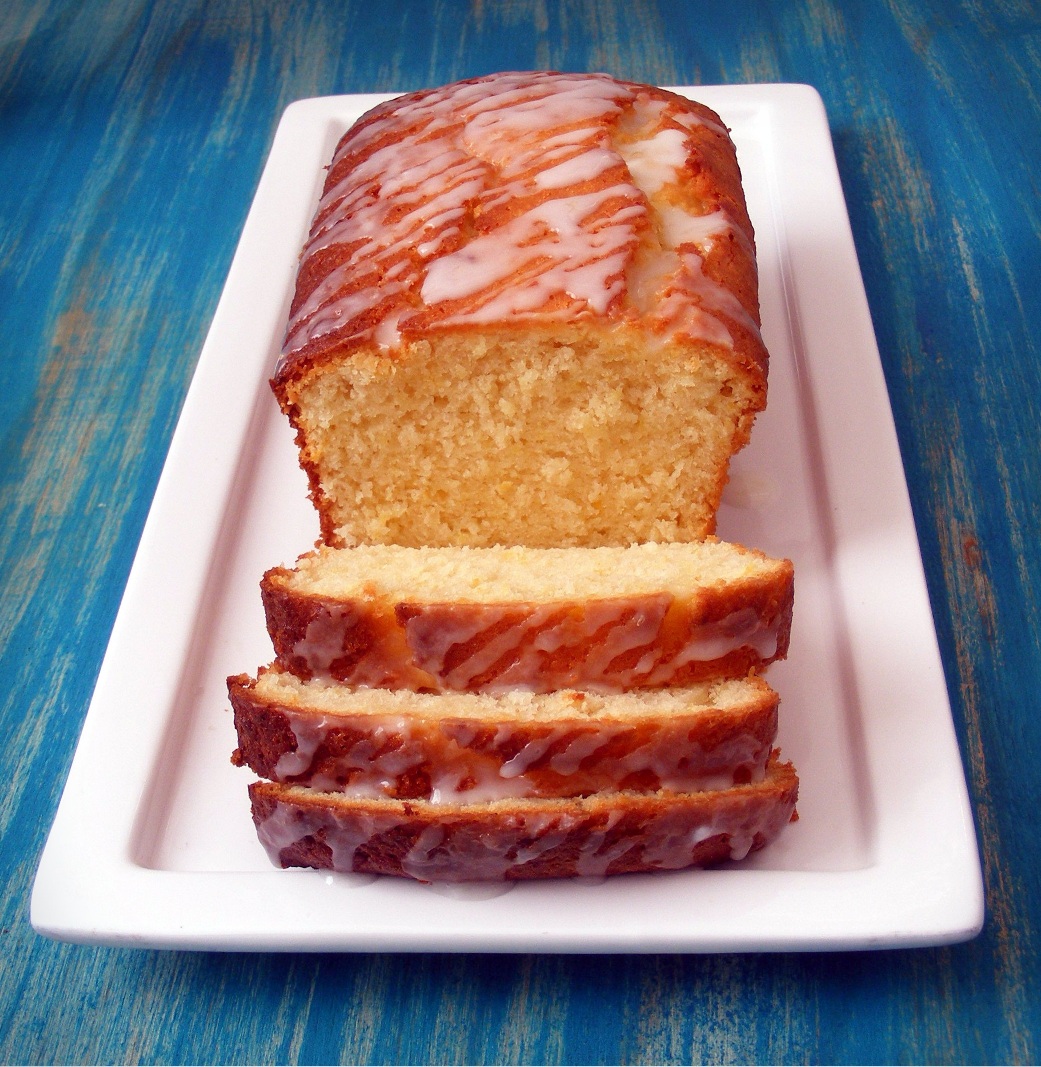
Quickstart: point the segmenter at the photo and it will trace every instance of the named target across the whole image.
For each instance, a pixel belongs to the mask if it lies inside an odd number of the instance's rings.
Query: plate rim
[[[698,871],[698,892],[708,905],[739,892],[756,901],[741,885],[752,872],[765,903],[745,926],[657,928],[638,923],[628,929],[547,930],[537,910],[518,903],[519,923],[468,937],[462,919],[428,931],[395,924],[390,914],[370,917],[366,930],[346,929],[326,912],[292,928],[259,928],[254,918],[291,892],[307,907],[319,907],[343,882],[308,872],[184,872],[147,868],[133,852],[141,811],[116,813],[96,774],[97,752],[106,744],[106,700],[120,680],[120,664],[146,651],[148,639],[166,642],[158,685],[179,686],[225,517],[225,503],[234,483],[261,400],[221,407],[225,435],[235,443],[235,460],[208,477],[192,529],[175,540],[183,561],[175,578],[186,611],[145,636],[134,623],[152,596],[153,567],[173,541],[164,519],[183,497],[190,480],[184,473],[207,459],[199,434],[212,416],[214,397],[238,395],[244,372],[264,386],[274,357],[270,349],[248,353],[248,367],[220,365],[219,351],[231,328],[225,299],[243,261],[270,251],[258,224],[263,203],[276,202],[286,184],[277,164],[290,147],[338,111],[365,109],[399,94],[342,94],[295,101],[283,113],[178,422],[139,545],[58,809],[38,865],[29,917],[38,933],[64,941],[157,948],[319,951],[689,952],[827,950],[938,945],[967,940],[979,933],[984,921],[983,883],[976,835],[892,413],[823,103],[815,88],[796,83],[670,87],[719,109],[752,107],[774,138],[800,145],[838,199],[839,233],[831,233],[852,325],[874,358],[855,368],[804,367],[805,384],[818,415],[819,442],[829,500],[835,492],[832,537],[841,549],[847,531],[863,518],[864,503],[842,478],[851,458],[850,427],[838,425],[825,408],[838,391],[866,396],[873,440],[881,450],[873,482],[884,481],[881,505],[902,532],[904,594],[919,626],[929,627],[925,682],[946,713],[923,725],[948,766],[950,821],[941,847],[927,847],[929,869],[921,868],[923,847],[894,834],[876,834],[874,864],[854,871]],[[786,232],[784,245],[794,289],[785,292],[791,328],[808,332],[807,344],[818,344],[805,258],[815,250],[799,233]],[[170,738],[170,723],[119,724],[144,757],[123,790],[139,799]],[[845,915],[779,916],[768,901],[779,892],[843,902]],[[865,734],[866,774],[874,781],[891,770],[892,748],[870,728]],[[285,314],[286,293],[258,302],[268,326]],[[833,563],[844,582],[857,581],[856,565],[838,553]],[[188,896],[205,901],[204,914],[185,917],[179,902]],[[109,816],[121,831],[100,837],[90,820]],[[596,888],[608,911],[616,906],[614,882]],[[774,158],[779,183],[793,155],[785,149]],[[899,915],[876,904],[880,898],[907,900]],[[398,899],[402,887],[390,885],[387,897]],[[533,894],[518,886],[518,902]]]

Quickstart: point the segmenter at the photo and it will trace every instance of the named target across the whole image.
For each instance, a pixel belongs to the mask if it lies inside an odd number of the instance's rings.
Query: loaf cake
[[[510,799],[471,804],[355,797],[262,781],[250,786],[253,815],[261,842],[276,865],[402,876],[428,882],[486,881],[578,876],[595,877],[640,871],[671,870],[741,859],[775,839],[794,817],[799,782],[791,765],[773,759],[762,782],[722,790],[687,793],[604,791],[586,797]]]
[[[733,143],[721,119],[708,108],[672,93],[595,74],[503,73],[400,97],[369,112],[344,135],[335,150],[301,258],[282,355],[271,384],[292,425],[326,544],[565,547],[694,540],[712,533],[732,454],[746,443],[756,415],[766,403],[768,357],[761,338],[754,242]]]
[[[491,75],[397,98],[364,115],[337,143],[301,255],[283,347],[271,385],[293,428],[322,534],[314,551],[265,573],[260,590],[275,662],[227,681],[239,745],[231,760],[261,776],[249,789],[258,837],[275,864],[448,882],[612,875],[737,861],[773,840],[795,816],[798,776],[776,749],[779,698],[759,673],[788,653],[794,592],[793,564],[712,536],[730,462],[767,402],[768,358],[760,332],[755,246],[734,145],[719,115],[683,96],[601,75],[530,72]]]
[[[689,687],[606,695],[569,690],[540,694],[517,690],[493,695],[464,693],[432,694],[352,688],[326,680],[305,681],[279,670],[266,670],[255,679],[243,675],[228,680],[239,745],[234,760],[270,780],[359,796],[469,803],[507,798],[584,796],[603,790],[690,792],[761,781],[776,736],[778,696],[758,677],[714,681]]]
[[[713,538],[702,542],[591,548],[411,548],[395,546],[320,547],[300,559],[294,569],[276,567],[265,574],[261,587],[268,627],[279,665],[305,678],[319,675],[354,685],[434,691],[485,691],[521,688],[543,691],[587,687],[607,691],[686,684],[716,676],[742,676],[787,655],[793,596],[793,564]]]

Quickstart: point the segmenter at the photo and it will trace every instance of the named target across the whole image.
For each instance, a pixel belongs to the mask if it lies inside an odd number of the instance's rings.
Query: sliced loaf
[[[267,669],[254,680],[242,675],[228,680],[239,745],[234,761],[271,780],[364,796],[472,802],[521,797],[586,795],[600,790],[693,791],[761,781],[776,733],[778,697],[763,680],[755,677],[699,683],[691,687],[603,695],[570,690],[544,694],[516,691],[499,694],[430,694],[346,687],[332,680],[303,681],[288,673]]]
[[[274,568],[261,582],[268,628],[280,666],[304,678],[330,677],[353,685],[435,691],[492,691],[518,687],[543,691],[574,688],[610,691],[682,685],[718,676],[740,677],[787,655],[794,591],[793,564],[741,547],[711,539],[691,544],[648,544],[590,549],[468,548],[413,549],[396,546],[323,547],[301,558],[294,569]]]
[[[773,760],[763,782],[723,790],[688,793],[609,791],[579,798],[510,799],[474,804],[352,797],[270,782],[255,782],[250,787],[253,817],[261,842],[276,865],[401,876],[429,882],[488,881],[580,876],[595,877],[630,872],[675,869],[738,860],[773,840],[795,816],[799,780],[790,764]]]

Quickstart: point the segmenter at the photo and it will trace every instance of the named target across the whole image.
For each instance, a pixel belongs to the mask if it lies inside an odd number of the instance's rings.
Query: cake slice
[[[675,869],[741,859],[775,839],[795,815],[799,781],[791,765],[773,759],[763,781],[722,790],[687,793],[608,791],[581,798],[523,798],[474,803],[362,798],[269,782],[254,782],[250,787],[253,817],[261,842],[276,865],[401,876],[428,882],[490,881],[579,876],[594,877],[630,872]]]
[[[294,568],[274,568],[263,577],[262,592],[268,628],[280,667],[304,678],[327,677],[356,686],[442,691],[599,689],[605,691],[684,685],[718,676],[741,677],[787,655],[794,592],[792,563],[712,539],[692,544],[647,544],[589,549],[469,548],[414,549],[397,546],[322,547],[302,557]]]
[[[758,677],[700,683],[690,687],[606,695],[570,690],[544,694],[516,691],[493,695],[464,693],[429,694],[348,687],[322,679],[306,682],[279,670],[266,670],[255,680],[242,675],[228,680],[239,746],[232,761],[272,780],[364,796],[466,803],[524,797],[582,796],[602,790],[623,790],[688,792],[762,781],[776,734],[778,695]]]
[[[506,72],[404,96],[376,107],[347,131],[335,149],[300,263],[283,350],[271,385],[293,427],[327,544],[586,546],[697,539],[712,533],[731,455],[747,442],[756,415],[766,405],[768,357],[761,338],[755,248],[734,145],[719,115],[680,95],[598,74]]]

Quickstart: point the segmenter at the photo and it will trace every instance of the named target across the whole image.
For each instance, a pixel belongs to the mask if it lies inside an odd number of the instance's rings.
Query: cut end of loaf
[[[283,387],[284,403],[295,425],[326,541],[333,544],[390,543],[414,546],[522,544],[534,546],[598,545],[693,540],[712,534],[731,455],[746,443],[761,399],[728,362],[698,363],[682,352],[642,347],[631,338],[573,330],[549,332],[450,333],[407,344],[396,359],[365,351]]]
[[[711,538],[691,543],[648,543],[580,549],[517,546],[413,548],[389,544],[337,549],[322,545],[300,557],[292,569],[272,568],[264,584],[288,585],[300,594],[321,598],[373,599],[381,597],[403,602],[478,603],[552,602],[568,599],[587,601],[667,592],[674,597],[691,598],[713,591],[726,598],[748,583],[773,583],[775,588],[787,591],[793,582],[794,568],[790,560],[773,558],[739,544]]]

